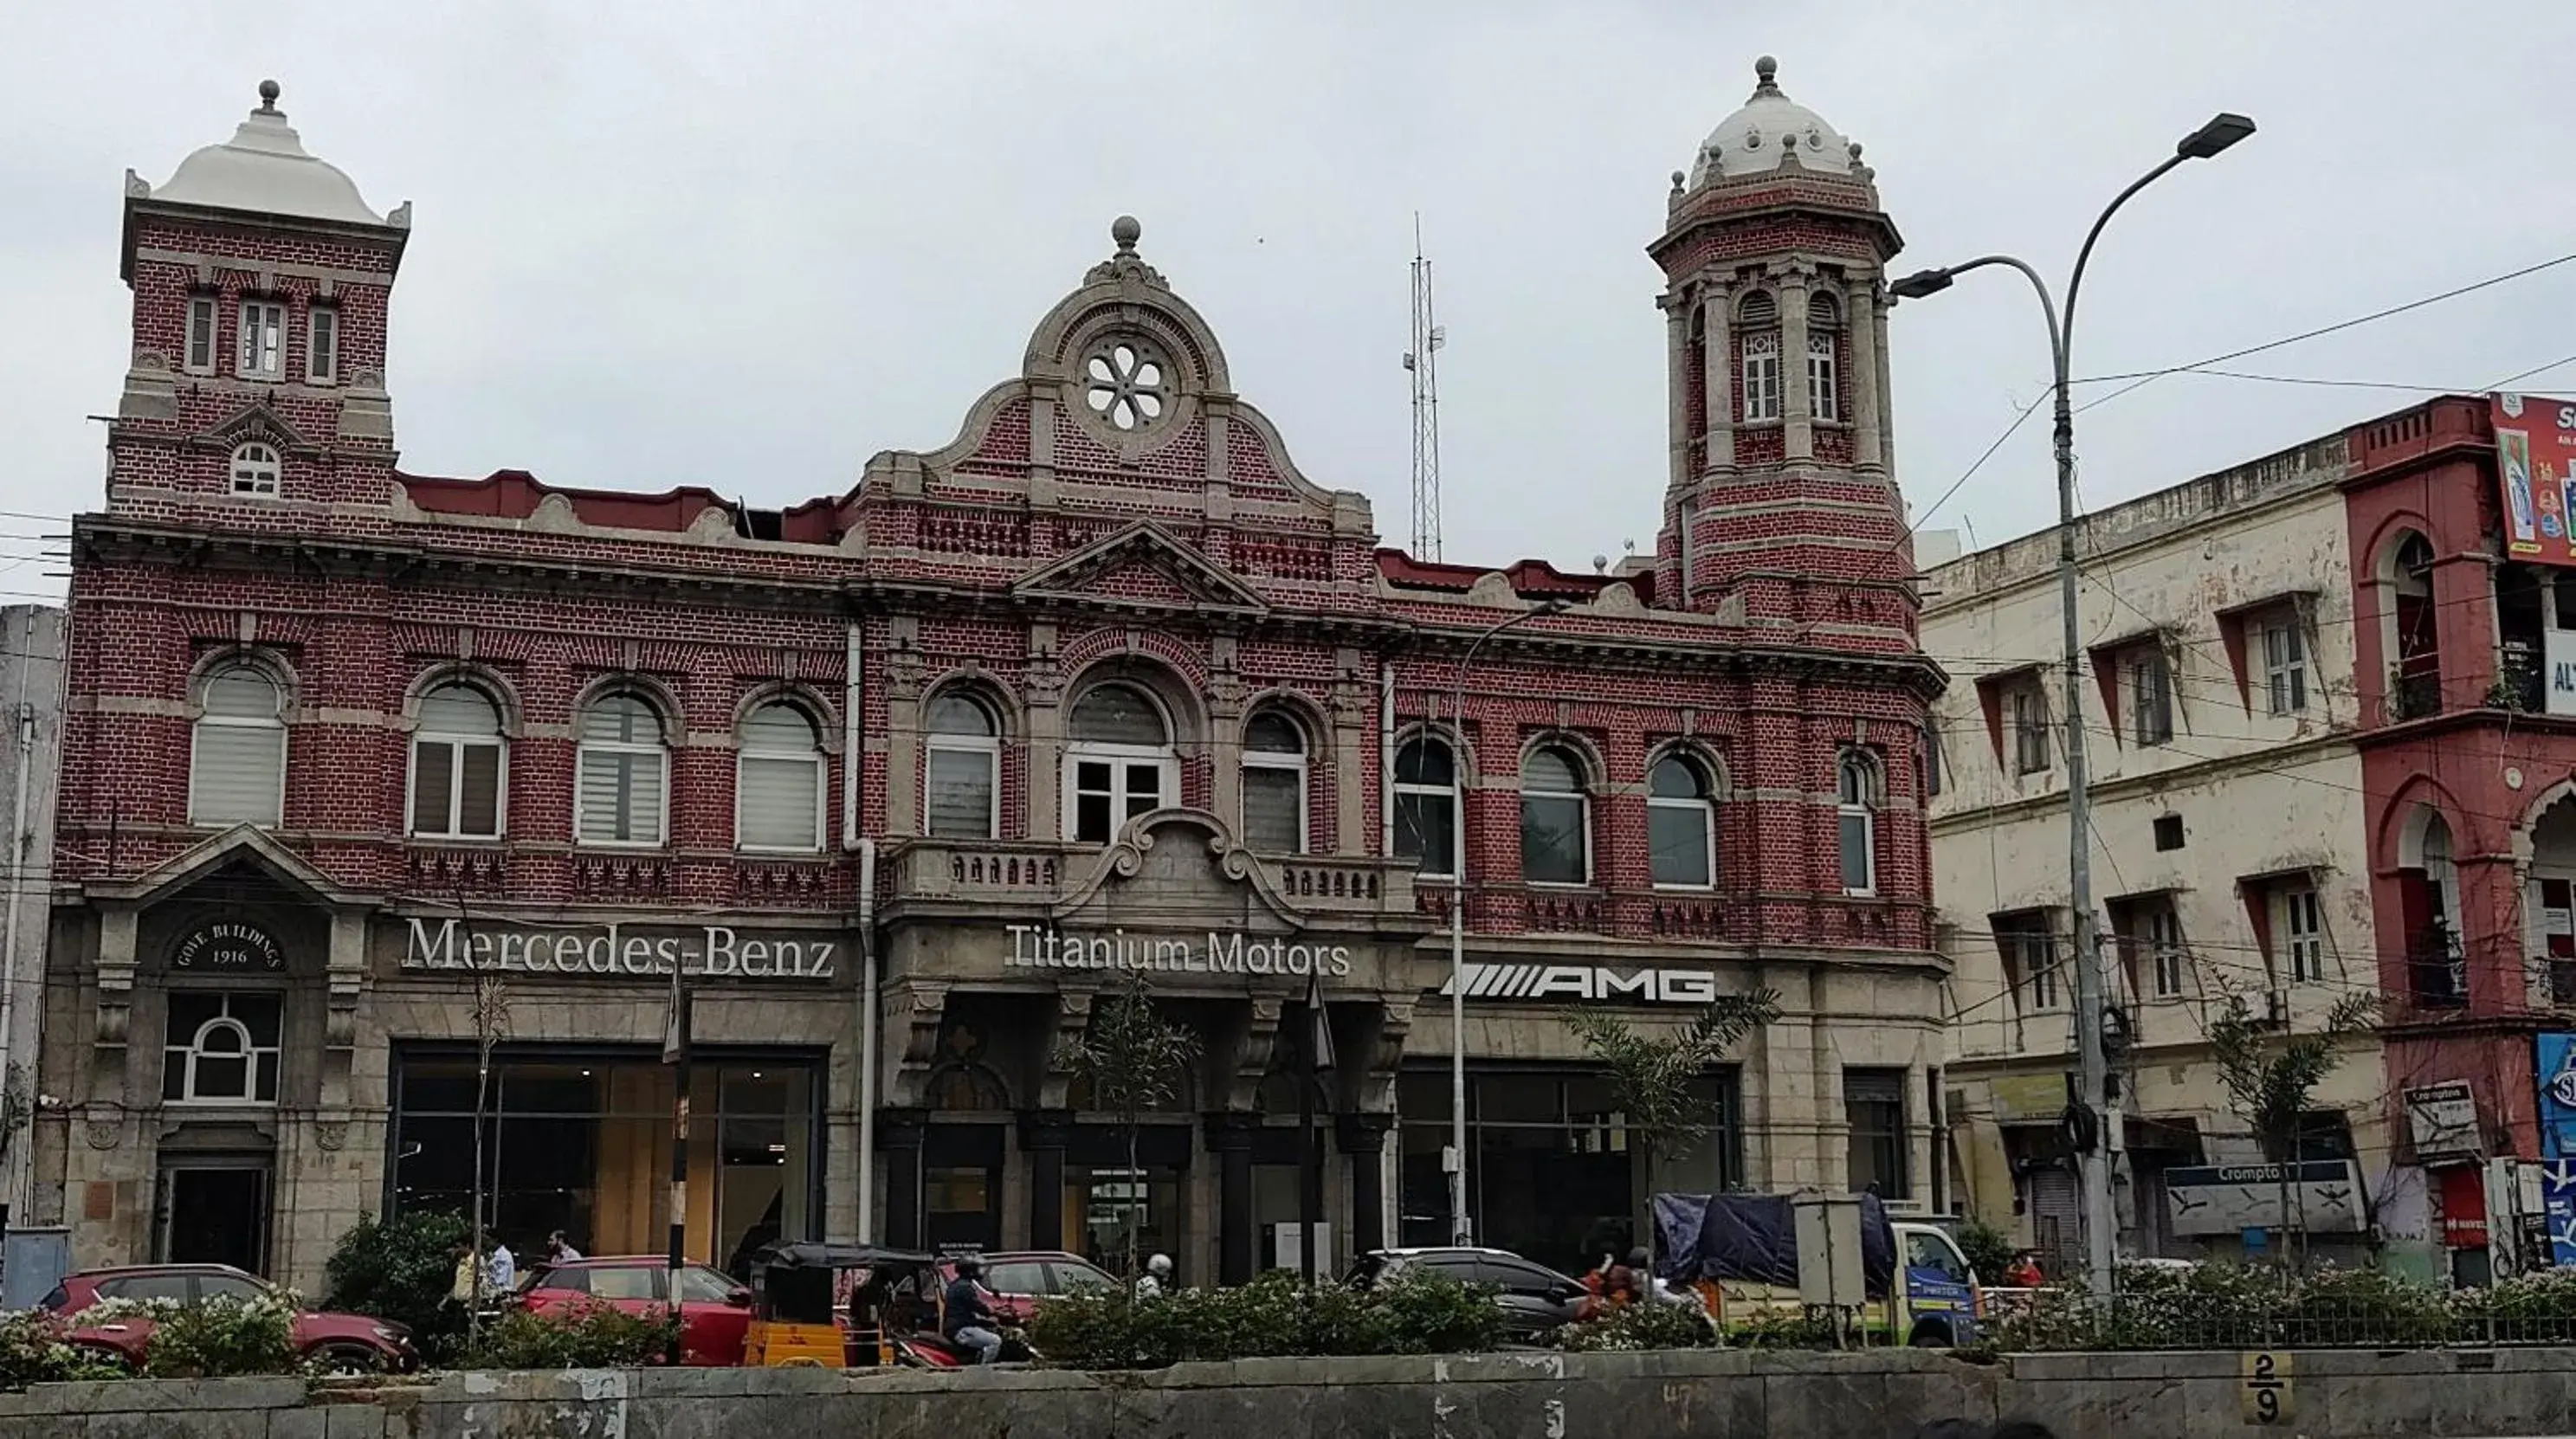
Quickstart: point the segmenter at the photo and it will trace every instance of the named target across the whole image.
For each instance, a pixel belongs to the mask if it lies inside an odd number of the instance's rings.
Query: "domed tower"
[[[371,209],[347,174],[307,152],[277,104],[280,88],[271,80],[259,86],[260,101],[229,140],[194,151],[159,187],[127,172],[121,272],[133,295],[130,369],[110,440],[109,509],[162,504],[244,518],[255,511],[390,503],[394,455],[391,407],[384,383],[387,306],[411,223],[408,203],[385,215]]]
[[[1666,230],[1649,251],[1667,275],[1672,472],[1658,553],[1657,594],[1663,602],[1808,641],[1876,649],[1913,647],[1910,549],[1892,473],[1885,359],[1883,267],[1902,246],[1856,145],[1782,91],[1768,56],[1756,62],[1757,86],[1746,104],[1707,136],[1688,174],[1674,172]]]

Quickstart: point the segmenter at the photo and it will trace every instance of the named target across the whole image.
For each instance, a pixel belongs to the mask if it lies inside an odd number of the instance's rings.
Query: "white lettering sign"
[[[1342,978],[1352,973],[1352,952],[1347,946],[1310,944],[1277,937],[1257,937],[1239,933],[1207,932],[1200,944],[1184,938],[1132,935],[1120,928],[1103,933],[1065,933],[1045,925],[1015,924],[1004,927],[1012,940],[1004,967],[1109,970],[1190,974]]]
[[[839,940],[806,935],[744,934],[729,926],[708,925],[684,934],[633,935],[615,924],[571,930],[492,929],[453,919],[430,920],[410,918],[401,968],[412,970],[496,971],[548,975],[667,979],[676,969],[696,977],[766,981],[817,981],[833,979]]]
[[[2543,662],[2547,673],[2545,712],[2554,715],[2576,715],[2576,630],[2560,629],[2553,625],[2544,630]]]
[[[1525,964],[1469,964],[1463,965],[1466,998],[1514,1001],[1586,1000],[1619,1003],[1705,1005],[1719,997],[1714,975],[1706,970],[1650,968],[1628,970],[1604,966]],[[1444,982],[1436,994],[1446,998],[1452,993],[1456,980]]]

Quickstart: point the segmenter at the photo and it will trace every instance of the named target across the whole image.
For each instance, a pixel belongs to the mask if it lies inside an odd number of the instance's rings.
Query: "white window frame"
[[[1448,757],[1453,775],[1450,784],[1440,785],[1392,780],[1399,767],[1390,760],[1389,772],[1392,794],[1397,802],[1409,797],[1424,801],[1445,799],[1450,811],[1450,849],[1443,866],[1437,869],[1417,868],[1417,877],[1456,883],[1462,878],[1463,854],[1467,841],[1464,822],[1463,788],[1465,780],[1461,746],[1446,734],[1424,731],[1399,739],[1395,758],[1399,760],[1404,750],[1417,742],[1439,746]],[[1392,854],[1396,825],[1391,805],[1389,847]],[[1427,851],[1417,861],[1430,859]]]
[[[1874,801],[1880,778],[1875,758],[1856,750],[1846,750],[1839,756],[1837,766],[1837,868],[1844,895],[1852,897],[1874,897],[1879,892]],[[1860,820],[1864,874],[1860,885],[1854,885],[1845,862],[1844,830],[1855,819]]]
[[[1279,709],[1264,709],[1255,712],[1245,723],[1246,740],[1242,752],[1242,768],[1248,773],[1254,769],[1294,772],[1298,800],[1295,846],[1284,853],[1303,856],[1311,852],[1311,816],[1312,740],[1307,726]],[[1275,716],[1290,726],[1299,737],[1300,749],[1294,754],[1255,750],[1248,744],[1251,724]],[[1238,796],[1245,843],[1250,844],[1248,785],[1244,785]]]
[[[2182,934],[2178,911],[2168,899],[2144,909],[2142,941],[2149,961],[2151,995],[2157,999],[2177,998],[2183,993],[2183,979],[2187,950]]]
[[[282,495],[282,457],[274,444],[264,441],[249,441],[236,446],[227,460],[227,493],[235,497],[273,499]]]
[[[1743,340],[1741,370],[1743,421],[1746,425],[1776,423],[1782,421],[1781,340],[1778,329],[1766,329],[1746,334]]]
[[[2313,884],[2290,884],[2277,889],[2277,924],[2292,983],[2322,982],[2326,976],[2327,938],[2321,897]]]
[[[924,837],[954,841],[990,840],[999,839],[1001,812],[1001,725],[993,707],[974,695],[949,692],[936,696],[922,706],[925,734],[921,784],[920,831]],[[983,758],[987,774],[987,811],[985,831],[981,836],[934,835],[931,816],[933,760],[939,752],[974,754]],[[950,697],[972,705],[982,712],[992,732],[982,736],[952,734],[929,728],[927,718],[932,705]]]
[[[758,703],[745,713],[742,724],[737,726],[736,771],[734,793],[734,832],[737,850],[747,853],[811,855],[823,851],[825,840],[825,803],[828,786],[828,758],[821,746],[822,727],[813,714],[789,700],[773,698]],[[810,843],[779,845],[754,844],[743,838],[743,766],[753,762],[782,764],[807,763],[814,772]],[[771,708],[783,708],[797,717],[805,726],[814,743],[813,747],[800,753],[748,749],[742,737],[752,720]]]
[[[1533,888],[1584,889],[1592,887],[1595,875],[1592,797],[1586,782],[1588,771],[1582,752],[1560,741],[1542,742],[1530,748],[1529,757],[1551,750],[1563,756],[1574,773],[1574,790],[1533,790],[1524,782],[1520,789],[1519,831],[1525,855],[1528,831],[1527,803],[1532,798],[1559,803],[1570,798],[1576,802],[1581,846],[1581,876],[1575,880],[1538,880],[1523,874],[1523,882]]]
[[[183,340],[182,367],[187,374],[213,375],[218,367],[219,325],[219,299],[215,295],[199,293],[187,298],[186,328]]]
[[[667,843],[671,828],[670,797],[674,750],[669,741],[670,718],[648,698],[633,691],[610,689],[590,696],[575,712],[576,760],[571,800],[572,831],[576,847],[590,849],[648,850],[661,848]],[[659,756],[658,772],[660,793],[658,833],[652,838],[621,840],[590,837],[582,832],[581,797],[583,777],[591,755],[650,754]],[[621,696],[633,696],[653,714],[660,737],[659,742],[595,741],[580,737],[590,706]]]
[[[1715,888],[1718,874],[1716,836],[1716,782],[1708,767],[1692,755],[1670,751],[1656,759],[1647,769],[1646,801],[1649,812],[1648,849],[1649,874],[1654,890],[1677,892],[1706,892]],[[1669,882],[1653,878],[1652,812],[1658,809],[1674,811],[1697,811],[1701,821],[1704,867],[1709,879],[1701,883]],[[1654,794],[1653,773],[1667,763],[1677,763],[1689,768],[1708,793],[1704,798],[1688,799]]]
[[[1140,696],[1161,720],[1166,742],[1160,747],[1070,739],[1065,743],[1060,778],[1061,807],[1060,830],[1066,843],[1113,843],[1133,816],[1127,813],[1134,797],[1126,785],[1130,765],[1151,765],[1159,772],[1156,809],[1180,805],[1180,770],[1173,716],[1160,698],[1142,685],[1128,684],[1121,686]],[[1079,769],[1085,761],[1110,764],[1112,775],[1110,797],[1111,821],[1109,836],[1103,840],[1079,839]],[[1080,697],[1066,708],[1068,724]]]
[[[1812,415],[1819,422],[1840,423],[1837,367],[1838,363],[1836,332],[1830,329],[1809,331],[1807,363]]]
[[[200,711],[191,724],[189,813],[191,827],[224,827],[247,823],[261,828],[283,824],[283,805],[291,736],[285,715],[291,704],[291,691],[276,675],[263,666],[245,661],[233,661],[210,668],[199,681]],[[277,737],[276,819],[268,821],[204,817],[199,783],[202,776],[202,736],[209,727],[274,731]],[[252,672],[273,688],[278,700],[278,713],[266,718],[210,714],[204,711],[202,699],[206,686],[236,668]]]
[[[287,308],[281,300],[246,298],[239,304],[235,372],[238,378],[266,381],[282,381],[285,377],[285,349],[287,341]]]
[[[264,990],[217,991],[224,1012],[200,1025],[185,1046],[170,1045],[165,1027],[164,1064],[178,1063],[184,1066],[180,1097],[162,1102],[196,1107],[275,1108],[281,1103],[285,1079],[281,1045],[257,1045],[245,1022],[231,1014],[231,1002],[238,996],[260,995],[276,999],[280,1007],[280,1038],[283,1039],[284,993]],[[230,1027],[238,1032],[243,1042],[244,1094],[237,1096],[214,1096],[197,1094],[197,1066],[205,1036],[216,1027]],[[259,1061],[264,1054],[276,1060],[278,1097],[257,1098]]]
[[[2263,650],[2268,712],[2274,715],[2305,713],[2308,704],[2309,672],[2305,632],[2295,616],[2282,616],[2264,620],[2259,628]]]
[[[475,735],[453,734],[423,727],[414,731],[410,750],[405,800],[405,826],[412,837],[421,839],[493,841],[507,836],[509,777],[509,743],[506,733]],[[461,830],[465,768],[463,752],[471,747],[497,750],[494,828],[488,835]],[[440,832],[416,828],[420,747],[426,743],[446,746],[450,750],[449,767],[448,829]],[[456,681],[441,681],[423,692],[424,704],[430,695],[451,687],[469,690],[491,706],[497,723],[503,711],[495,700],[478,686]]]
[[[306,382],[315,385],[337,385],[341,371],[342,336],[339,324],[340,313],[337,304],[317,302],[307,306],[306,341]]]

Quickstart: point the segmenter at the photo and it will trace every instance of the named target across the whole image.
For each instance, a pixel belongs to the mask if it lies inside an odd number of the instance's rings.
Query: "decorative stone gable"
[[[1093,543],[1021,579],[1010,588],[1014,596],[1029,600],[1060,600],[1120,607],[1184,608],[1201,613],[1255,616],[1269,608],[1260,596],[1200,552],[1152,521],[1140,521],[1127,529]]]

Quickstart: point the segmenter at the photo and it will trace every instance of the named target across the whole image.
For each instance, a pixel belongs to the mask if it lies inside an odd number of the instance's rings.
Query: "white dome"
[[[274,108],[279,89],[272,80],[261,84],[262,105],[248,115],[230,141],[197,150],[183,161],[167,182],[149,192],[152,199],[230,210],[380,226],[389,222],[367,206],[353,181],[341,170],[306,153],[284,113]]]
[[[1811,110],[1790,100],[1775,83],[1777,61],[1766,55],[1756,62],[1758,85],[1744,107],[1723,121],[1703,142],[1689,179],[1693,188],[1711,180],[1772,171],[1782,166],[1793,151],[1802,170],[1849,175],[1857,163],[1850,141]]]

